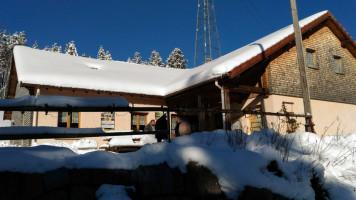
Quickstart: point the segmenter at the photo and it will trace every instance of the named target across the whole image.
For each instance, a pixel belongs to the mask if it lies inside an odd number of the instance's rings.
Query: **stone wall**
[[[307,38],[303,40],[304,49],[312,49],[315,53],[316,69],[307,67],[307,77],[310,89],[311,98],[314,99],[345,103],[356,104],[356,59],[346,48],[342,48],[340,40],[335,36],[329,28],[325,26]],[[297,63],[296,47],[293,47],[271,62],[267,69],[268,77],[268,86],[271,94],[297,97],[301,97],[301,91],[299,69]],[[344,74],[339,74],[335,73],[334,66],[334,56],[338,56],[341,57]],[[307,58],[305,54],[305,63]]]

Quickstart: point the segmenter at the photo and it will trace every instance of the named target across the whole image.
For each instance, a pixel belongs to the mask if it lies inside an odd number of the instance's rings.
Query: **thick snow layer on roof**
[[[44,85],[60,87],[77,88],[108,91],[164,96],[183,89],[212,79],[227,73],[262,52],[266,50],[293,33],[293,27],[290,25],[265,37],[232,52],[219,58],[196,68],[184,70],[180,69],[164,68],[123,62],[102,60],[73,56],[57,53],[34,49],[22,46],[16,46],[14,49],[14,55],[18,77],[19,81],[23,83]],[[325,14],[328,11],[323,11],[309,17],[300,21],[300,26],[303,27]]]
[[[94,98],[76,97],[60,96],[40,95],[36,97],[32,96],[24,96],[19,98],[13,99],[0,99],[0,107],[4,107],[29,106],[43,106],[48,105],[46,106],[61,107],[104,107],[128,107],[129,105],[125,98]]]

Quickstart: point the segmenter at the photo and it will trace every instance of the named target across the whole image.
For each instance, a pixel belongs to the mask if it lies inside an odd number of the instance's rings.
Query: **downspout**
[[[34,111],[33,114],[32,126],[35,127],[39,126],[38,125],[38,111]],[[35,94],[36,99],[37,97],[40,93],[40,89],[38,88],[37,87]],[[37,139],[33,139],[31,142],[32,144],[37,143]]]
[[[224,90],[222,86],[220,86],[217,79],[215,79],[215,86],[219,88],[221,92],[221,102],[222,110],[226,109],[225,103],[225,99]],[[226,130],[226,114],[224,111],[222,114],[223,125],[223,129]]]
[[[34,127],[38,126],[38,111],[34,111],[33,114],[32,126]],[[38,88],[36,88],[35,95],[33,95],[37,98],[40,93],[40,89]]]

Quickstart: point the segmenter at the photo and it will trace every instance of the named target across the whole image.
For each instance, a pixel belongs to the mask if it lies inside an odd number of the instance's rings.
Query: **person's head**
[[[150,124],[154,126],[155,124],[155,120],[152,119],[150,122]]]

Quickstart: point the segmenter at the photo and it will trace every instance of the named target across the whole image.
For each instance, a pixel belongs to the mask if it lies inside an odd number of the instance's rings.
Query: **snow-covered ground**
[[[220,186],[227,196],[236,199],[238,192],[241,192],[246,185],[262,188],[266,188],[274,192],[290,198],[299,199],[315,199],[315,194],[309,183],[313,173],[320,177],[326,177],[320,181],[325,181],[324,187],[329,190],[331,199],[356,199],[356,169],[353,165],[356,157],[355,152],[356,134],[329,136],[321,138],[314,134],[302,132],[285,135],[280,135],[270,130],[258,132],[248,135],[237,132],[228,132],[221,130],[197,133],[172,139],[171,143],[166,142],[147,144],[136,152],[121,154],[102,151],[95,151],[84,154],[78,154],[65,147],[46,146],[42,145],[34,147],[8,147],[0,148],[0,171],[13,171],[30,173],[47,171],[62,167],[73,168],[109,168],[134,169],[142,165],[151,165],[166,162],[172,167],[178,167],[182,172],[186,171],[186,164],[190,161],[195,161],[202,165],[207,167],[218,176]],[[282,172],[282,176],[278,176],[273,172],[267,170],[266,166],[273,160],[277,161],[279,167]]]

